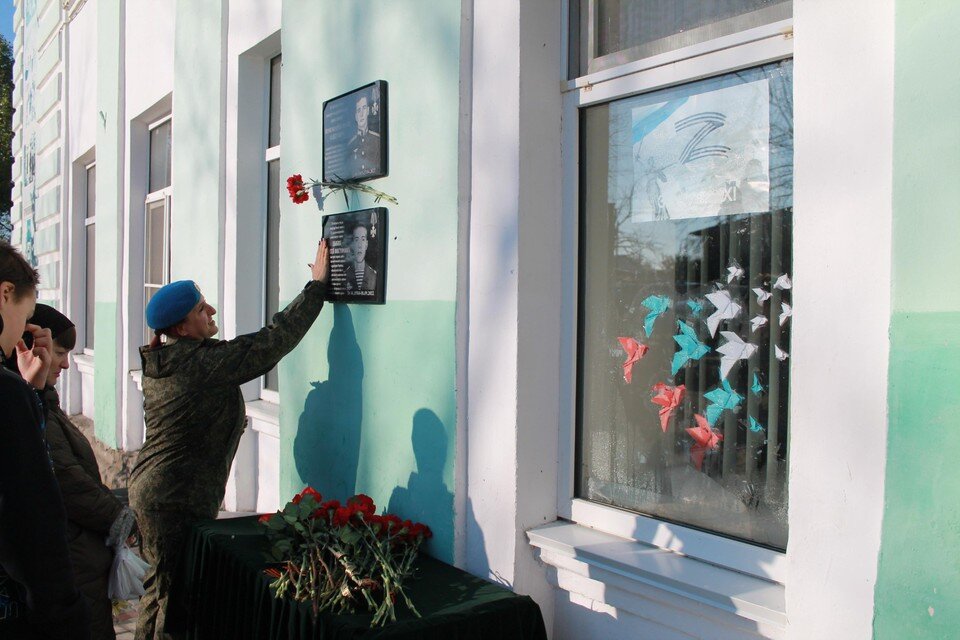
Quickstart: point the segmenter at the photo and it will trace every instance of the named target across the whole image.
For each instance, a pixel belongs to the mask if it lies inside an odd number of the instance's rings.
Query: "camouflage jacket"
[[[129,482],[130,502],[135,511],[172,511],[187,512],[199,518],[215,517],[224,495],[226,479],[245,424],[245,408],[239,385],[264,375],[298,344],[321,311],[326,284],[314,281],[307,284],[301,294],[273,318],[272,324],[258,331],[228,341],[179,339],[153,349],[141,347],[146,438]]]

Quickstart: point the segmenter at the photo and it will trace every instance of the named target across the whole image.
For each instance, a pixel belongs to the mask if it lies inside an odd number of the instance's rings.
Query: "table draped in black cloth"
[[[297,603],[288,598],[276,599],[268,587],[271,579],[262,572],[268,565],[267,555],[270,545],[263,528],[253,516],[233,519],[201,522],[195,525],[187,541],[180,572],[171,595],[167,631],[195,640],[343,640],[357,638],[374,638],[440,640],[475,640],[487,638],[499,640],[546,640],[545,626],[538,606],[530,597],[519,595],[422,554],[417,560],[415,577],[408,582],[407,593],[423,617],[418,619],[401,604],[397,605],[397,621],[382,628],[370,629],[371,614],[333,614],[325,611],[314,618],[310,603]]]

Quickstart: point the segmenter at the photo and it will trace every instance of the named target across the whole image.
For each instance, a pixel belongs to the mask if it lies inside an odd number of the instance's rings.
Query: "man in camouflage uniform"
[[[325,240],[320,244],[312,271],[312,279],[286,308],[274,316],[272,324],[257,332],[226,341],[212,340],[218,329],[212,318],[216,311],[205,301],[193,281],[180,281],[167,285],[155,294],[147,308],[147,323],[158,331],[152,345],[141,348],[146,438],[129,483],[130,504],[136,512],[146,559],[152,567],[147,576],[135,638],[142,640],[169,637],[164,631],[169,591],[187,533],[196,520],[216,518],[225,490],[225,484],[245,423],[245,408],[239,385],[264,375],[298,344],[321,311],[328,277],[328,252]],[[161,345],[158,338],[163,334],[168,340]]]

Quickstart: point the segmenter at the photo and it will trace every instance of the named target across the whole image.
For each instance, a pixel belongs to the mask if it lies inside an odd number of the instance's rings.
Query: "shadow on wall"
[[[333,304],[334,321],[328,344],[328,380],[321,382],[312,382],[313,389],[308,393],[300,419],[294,443],[294,458],[298,473],[303,482],[315,488],[323,494],[343,499],[355,494],[361,435],[364,367],[362,355],[357,341],[351,311],[346,305]]]
[[[425,523],[432,529],[434,536],[424,549],[428,554],[448,562],[453,559],[453,494],[444,483],[444,469],[447,458],[448,439],[443,423],[436,413],[429,409],[421,408],[413,416],[411,441],[416,462],[416,471],[410,473],[406,487],[398,486],[393,491],[386,510],[403,518]]]

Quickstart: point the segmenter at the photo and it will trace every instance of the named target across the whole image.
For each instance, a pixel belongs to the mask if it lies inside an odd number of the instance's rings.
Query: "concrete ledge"
[[[685,634],[717,640],[747,638],[784,638],[786,624],[784,586],[668,551],[608,534],[566,521],[556,522],[527,531],[530,544],[538,550],[540,560],[550,567],[549,577],[558,588],[616,609],[620,609],[673,630],[677,634]]]

